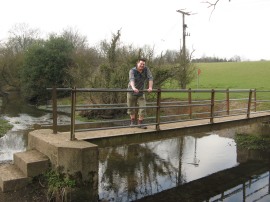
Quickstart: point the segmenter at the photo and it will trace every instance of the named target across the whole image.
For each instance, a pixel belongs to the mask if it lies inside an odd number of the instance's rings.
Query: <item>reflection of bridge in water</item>
[[[161,192],[154,195],[150,196],[137,200],[139,202],[143,202],[176,201],[188,201],[192,202],[203,201],[265,201],[264,198],[268,197],[266,200],[270,198],[270,172],[269,163],[257,162],[251,161],[249,162],[240,164],[239,166],[235,167],[215,173],[197,180],[195,180],[177,187],[167,190]]]
[[[101,139],[93,141],[99,146],[103,164],[100,168],[104,172],[100,173],[102,191],[101,193],[105,200],[111,190],[107,191],[105,184],[110,184],[111,187],[115,187],[120,182],[133,182],[130,186],[126,185],[120,186],[119,191],[110,196],[114,196],[131,197],[127,199],[121,201],[131,201],[137,198],[146,197],[138,201],[192,201],[217,201],[216,196],[220,199],[224,196],[224,201],[242,201],[242,199],[236,200],[232,200],[232,197],[242,197],[241,187],[245,178],[249,180],[257,178],[257,176],[269,170],[269,153],[256,153],[237,148],[237,152],[234,150],[236,146],[233,139],[226,138],[235,132],[252,133],[262,124],[247,124],[241,126],[239,124],[230,124],[230,130],[227,126],[223,128],[222,124],[215,128],[214,131],[205,133],[181,133],[181,129],[169,132],[164,132],[163,138],[156,133],[151,135],[149,134],[134,134],[132,140],[125,142],[131,138],[121,138]],[[160,160],[156,160],[157,169],[154,169],[155,158],[165,159],[167,167],[158,167]],[[261,197],[266,193],[269,200],[269,195],[265,188],[255,192]],[[145,151],[148,148],[155,148],[152,155],[153,159],[149,160],[151,155]],[[260,180],[255,187],[264,187],[265,183]],[[234,192],[237,188],[237,193],[232,196],[227,196],[228,192]],[[248,195],[253,188],[249,186],[245,191]],[[198,156],[199,161],[193,161],[199,163],[194,165],[192,160]],[[101,147],[112,153],[105,155]],[[165,169],[171,166],[175,166],[176,170],[172,169],[168,171]],[[113,182],[109,181],[110,178],[109,173],[113,173]],[[252,196],[246,197],[247,200],[255,197],[255,193]],[[141,185],[138,187],[133,187],[134,184]],[[111,168],[107,164],[116,166]],[[136,174],[130,175],[136,170]],[[146,141],[142,138],[147,136]],[[147,159],[149,163],[144,164]],[[197,145],[199,150],[196,153]],[[220,173],[215,175],[212,173]],[[149,176],[144,176],[150,173]]]

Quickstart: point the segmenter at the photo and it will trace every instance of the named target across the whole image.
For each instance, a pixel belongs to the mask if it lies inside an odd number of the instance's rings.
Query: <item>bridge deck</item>
[[[211,124],[209,119],[204,119],[188,121],[178,122],[174,123],[162,124],[160,126],[160,130],[163,131],[182,129],[193,128],[201,126],[211,126],[216,125],[222,123],[227,123],[239,121],[245,121],[249,120],[260,119],[260,121],[270,121],[270,112],[260,112],[262,113],[257,113],[251,114],[249,119],[248,120],[246,115],[228,116],[226,117],[214,118],[214,122],[215,123]],[[111,129],[92,131],[81,132],[77,132],[75,133],[75,137],[79,140],[91,140],[95,139],[104,138],[114,137],[128,135],[146,133],[151,133],[156,132],[155,126],[153,125],[149,125],[147,129],[142,129],[135,127],[125,128]]]

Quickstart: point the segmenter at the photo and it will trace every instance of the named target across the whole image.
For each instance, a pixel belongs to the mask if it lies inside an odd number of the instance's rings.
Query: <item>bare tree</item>
[[[194,79],[195,75],[195,67],[193,63],[192,62],[192,55],[194,51],[194,49],[190,54],[189,51],[185,52],[185,56],[183,51],[180,52],[179,58],[179,62],[174,71],[174,78],[178,81],[179,85],[182,89],[186,89],[186,86]]]
[[[66,39],[71,42],[76,50],[81,49],[85,49],[87,46],[87,37],[85,36],[80,35],[78,31],[79,30],[74,29],[70,27],[69,27],[65,29],[64,29],[61,35]]]
[[[78,31],[74,29],[69,27],[69,28],[63,30],[61,36],[71,43],[73,45],[74,49],[73,53],[72,54],[72,58],[74,62],[68,69],[68,73],[72,78],[74,87],[75,86],[84,87],[88,86],[89,80],[96,70],[100,63],[100,59],[99,54],[97,49],[92,47],[88,47],[88,43],[87,38],[88,37],[80,35]]]
[[[11,88],[20,89],[20,77],[19,72],[22,67],[24,58],[24,54],[28,47],[29,47],[38,40],[39,32],[37,29],[30,29],[27,24],[16,24],[9,32],[9,36],[7,41],[1,44],[0,55],[0,76],[1,84],[0,88],[13,87]]]
[[[22,52],[24,51],[37,40],[39,39],[39,36],[40,32],[38,29],[34,29],[30,28],[27,24],[23,23],[21,23],[13,26],[13,27],[9,32],[9,39],[7,45],[7,46],[12,47],[13,51],[16,53]]]

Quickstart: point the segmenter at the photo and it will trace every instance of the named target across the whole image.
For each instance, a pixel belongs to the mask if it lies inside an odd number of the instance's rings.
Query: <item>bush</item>
[[[58,201],[67,201],[67,195],[71,190],[71,189],[75,187],[75,180],[72,179],[66,174],[51,170],[46,173],[45,174],[45,179],[47,183],[48,189],[48,201],[50,201],[54,198]]]
[[[26,53],[23,68],[21,73],[22,87],[22,93],[23,97],[30,101],[36,101],[45,100],[47,97],[47,92],[46,88],[55,86],[59,88],[63,87],[70,86],[72,82],[71,77],[68,73],[68,68],[73,64],[72,55],[73,48],[72,44],[65,39],[61,37],[55,37],[51,36],[49,40],[45,42],[32,45]]]

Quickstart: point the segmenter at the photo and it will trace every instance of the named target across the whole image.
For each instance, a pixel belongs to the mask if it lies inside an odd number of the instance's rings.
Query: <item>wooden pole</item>
[[[52,103],[53,107],[52,105],[53,109],[53,134],[57,134],[57,93],[56,88],[57,87],[53,86],[52,93]]]
[[[157,94],[157,102],[156,106],[157,104],[156,113],[156,130],[160,130],[160,109],[161,95],[161,91],[162,90],[158,89]]]
[[[248,101],[247,114],[247,118],[250,118],[251,102],[252,98],[252,91],[250,88]]]
[[[210,123],[214,123],[214,105],[215,99],[214,101],[215,97],[215,91],[216,90],[212,89],[211,94],[211,110],[210,119]]]
[[[192,118],[192,101],[191,88],[189,88],[188,95],[189,110],[189,114],[191,120]]]
[[[226,92],[226,101],[227,115],[231,114],[230,113],[230,100],[229,89],[227,89]]]
[[[75,136],[75,116],[76,100],[76,87],[74,87],[71,91],[71,103],[72,101],[71,106],[71,123],[70,136],[70,140],[72,141],[76,139]]]

